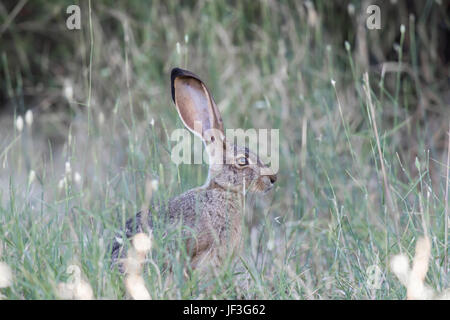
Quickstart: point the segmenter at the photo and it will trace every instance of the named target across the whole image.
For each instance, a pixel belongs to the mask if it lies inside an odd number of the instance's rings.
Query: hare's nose
[[[274,184],[276,182],[277,178],[277,176],[275,175],[270,175],[269,178],[272,184]]]

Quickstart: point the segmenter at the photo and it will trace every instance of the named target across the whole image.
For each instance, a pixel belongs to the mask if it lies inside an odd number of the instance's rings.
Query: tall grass
[[[356,33],[357,17],[365,12],[359,2],[353,4],[357,13],[333,14],[333,6],[328,1],[279,3],[274,1],[234,2],[210,1],[192,2],[81,2],[83,25],[81,31],[66,31],[64,21],[65,1],[52,5],[37,0],[32,6],[39,20],[27,19],[27,12],[10,21],[2,37],[8,37],[8,47],[0,48],[2,67],[1,89],[15,113],[4,113],[0,120],[0,260],[12,269],[14,282],[0,291],[8,299],[56,299],[58,284],[70,281],[69,266],[78,265],[95,298],[127,298],[124,277],[109,267],[109,246],[126,221],[147,204],[146,186],[150,180],[159,182],[151,196],[161,202],[204,182],[208,169],[202,165],[174,165],[170,160],[172,129],[182,127],[170,98],[169,71],[176,65],[196,72],[209,85],[228,128],[280,128],[280,171],[276,189],[266,197],[252,197],[246,210],[243,251],[238,258],[223,265],[214,276],[198,273],[186,278],[186,254],[177,244],[177,230],[164,239],[162,230],[153,231],[153,248],[142,276],[152,299],[240,298],[283,299],[405,299],[407,291],[389,270],[390,257],[401,252],[412,256],[417,238],[425,234],[431,239],[431,258],[426,282],[438,291],[448,287],[448,148],[449,112],[445,71],[433,65],[436,40],[424,41],[423,32],[436,35],[438,3],[427,0],[423,14],[401,22],[386,14],[383,30]],[[36,52],[29,46],[29,35],[46,33],[50,44]],[[368,39],[368,55],[374,55],[381,65],[366,64],[359,44],[362,39]],[[34,122],[17,129],[16,118],[31,108]],[[38,67],[45,80],[44,87],[31,69]],[[394,4],[382,6],[382,12],[392,12]],[[2,19],[12,15],[2,4]],[[400,33],[400,23],[405,24],[406,32]]]

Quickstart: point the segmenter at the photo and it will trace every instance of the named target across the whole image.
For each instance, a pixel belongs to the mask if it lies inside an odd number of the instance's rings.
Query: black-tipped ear
[[[175,104],[180,117],[187,128],[204,139],[205,143],[210,143],[205,140],[205,132],[211,129],[219,130],[223,135],[224,131],[221,116],[219,111],[208,89],[201,79],[192,72],[178,68],[174,68],[171,72],[171,88],[172,98]],[[196,127],[195,124],[201,124],[200,128]]]
[[[171,89],[172,99],[175,104],[175,88],[174,83],[176,78],[180,76],[184,76],[193,78],[201,82],[202,82],[200,78],[198,76],[191,72],[187,70],[186,70],[176,67],[177,68],[173,68],[171,72]]]

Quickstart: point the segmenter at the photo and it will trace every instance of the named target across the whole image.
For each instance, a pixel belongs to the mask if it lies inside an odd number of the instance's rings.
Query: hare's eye
[[[237,165],[242,166],[247,166],[249,163],[247,158],[245,157],[239,157],[238,159],[237,157],[236,163]]]

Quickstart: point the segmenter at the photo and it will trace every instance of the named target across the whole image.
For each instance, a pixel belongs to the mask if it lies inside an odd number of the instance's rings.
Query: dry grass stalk
[[[443,290],[445,291],[438,295],[432,288],[425,283],[426,274],[428,270],[431,253],[431,243],[428,237],[422,237],[417,241],[416,246],[415,254],[412,266],[410,269],[408,257],[404,254],[400,254],[393,257],[391,261],[391,269],[401,282],[407,289],[407,299],[410,300],[450,299],[450,289]]]
[[[370,90],[370,86],[369,79],[367,71],[364,75],[364,90],[369,110],[370,110],[370,117],[376,140],[377,148],[380,160],[380,163],[383,177],[385,193],[388,206],[393,216],[395,222],[396,230],[398,230],[397,226],[398,224],[398,216],[394,213],[399,211],[395,209],[394,205],[395,205],[392,197],[391,190],[384,163],[384,160],[380,142],[378,130],[376,121],[376,117],[371,95]]]
[[[431,251],[431,243],[428,237],[423,237],[418,240],[416,244],[415,256],[414,256],[412,268],[410,272],[407,289],[407,300],[428,299],[432,298],[433,294],[433,290],[427,286],[426,286],[424,281],[428,270]]]
[[[450,123],[449,121],[448,143],[448,147],[446,173],[446,182],[445,205],[445,213],[444,217],[445,221],[444,222],[445,227],[444,244],[444,268],[446,275],[448,272],[448,225],[450,217],[449,214],[449,206],[448,202],[449,194],[449,183],[450,161]]]

